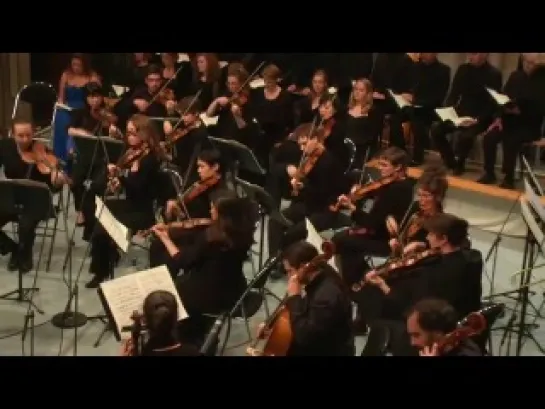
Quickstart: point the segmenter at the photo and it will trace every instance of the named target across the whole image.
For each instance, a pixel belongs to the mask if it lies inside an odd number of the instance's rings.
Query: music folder
[[[436,113],[443,122],[449,121],[453,123],[456,127],[460,127],[463,122],[470,121],[475,121],[475,118],[469,117],[470,116],[459,117],[456,111],[453,107],[448,107],[444,108],[439,108],[435,109]]]

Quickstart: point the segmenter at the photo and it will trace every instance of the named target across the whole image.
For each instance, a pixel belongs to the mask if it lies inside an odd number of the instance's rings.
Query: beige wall
[[[520,53],[491,53],[488,60],[495,66],[501,70],[503,75],[503,81],[505,82],[512,71],[516,69]],[[439,53],[439,59],[444,63],[450,66],[452,70],[452,75],[454,75],[455,71],[459,65],[465,62],[466,58],[466,53]]]
[[[3,130],[9,128],[15,96],[20,88],[25,85],[30,83],[30,53],[0,53],[0,129]]]

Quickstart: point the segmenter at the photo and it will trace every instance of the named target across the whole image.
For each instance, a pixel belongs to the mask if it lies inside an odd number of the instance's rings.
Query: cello
[[[286,306],[286,302],[289,296],[287,294],[274,312],[265,323],[264,330],[268,335],[262,352],[256,349],[259,338],[247,349],[247,355],[252,356],[286,356],[290,347],[293,337],[290,320],[290,313]],[[311,261],[304,265],[295,273],[300,280],[306,275],[317,270],[320,264],[328,261],[334,255],[334,245],[330,242],[323,242],[322,247],[323,254],[316,255]]]

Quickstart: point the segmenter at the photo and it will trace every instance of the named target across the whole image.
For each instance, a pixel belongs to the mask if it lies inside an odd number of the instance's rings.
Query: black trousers
[[[397,110],[395,112],[391,113],[388,119],[389,127],[389,145],[397,147],[401,149],[406,150],[406,143],[405,139],[402,125],[406,117],[403,111]]]
[[[496,129],[496,130],[489,132],[483,139],[484,161],[484,169],[487,175],[495,175],[495,170],[497,147],[500,142],[502,144],[503,160],[502,168],[505,175],[506,180],[510,181],[514,181],[514,176],[517,158],[523,144],[524,140],[512,130],[510,131],[505,129],[501,131]]]
[[[457,128],[450,122],[440,122],[431,126],[431,138],[435,146],[440,153],[443,160],[450,169],[454,169],[463,170],[467,159],[477,137],[483,130],[481,126],[477,125],[466,128]],[[455,156],[455,152],[447,138],[448,134],[456,133],[458,137],[456,148],[458,159]]]
[[[413,153],[413,160],[419,163],[423,162],[425,150],[430,148],[430,130],[432,126],[433,120],[428,118],[419,117],[414,114],[410,120],[414,140]]]
[[[0,214],[0,228],[2,228],[8,223],[13,221],[18,223],[18,233],[19,243],[17,243],[10,238],[5,232],[0,231],[0,254],[4,255],[17,250],[17,254],[22,257],[31,257],[36,236],[36,228],[40,221],[32,218],[31,216],[24,214],[19,218],[18,216],[11,214]]]
[[[308,233],[306,227],[305,219],[308,218],[318,232],[324,231],[333,228],[333,229],[351,225],[351,219],[340,213],[332,212],[328,209],[320,211],[308,212],[305,204],[301,202],[292,202],[288,208],[282,211],[285,218],[294,224],[288,228],[274,219],[269,219],[268,235],[269,243],[269,255],[276,254],[290,245],[306,238]]]
[[[94,230],[91,240],[91,257],[90,272],[101,278],[106,278],[113,274],[113,269],[119,258],[119,254],[116,245],[102,226],[96,220]],[[148,211],[138,210],[134,209],[133,205],[125,200],[108,200],[105,204],[116,219],[130,229],[133,234],[140,230],[144,230],[150,228],[155,222],[152,210]]]

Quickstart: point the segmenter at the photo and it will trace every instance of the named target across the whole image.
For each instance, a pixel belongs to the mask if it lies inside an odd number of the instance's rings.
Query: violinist
[[[295,134],[303,156],[299,166],[290,164],[284,166],[284,179],[288,180],[292,192],[291,203],[289,207],[282,211],[284,217],[294,223],[292,227],[287,228],[274,219],[269,220],[269,254],[273,255],[293,242],[304,239],[307,235],[305,217],[309,220],[319,232],[335,227],[344,222],[341,215],[330,210],[330,206],[335,203],[338,196],[345,188],[346,182],[342,167],[335,156],[325,149],[319,141],[322,130],[316,130],[311,124],[305,124],[298,127]],[[281,199],[276,198],[277,203]]]
[[[346,134],[346,125],[344,113],[340,111],[340,102],[337,96],[333,94],[326,93],[321,96],[319,101],[318,118],[319,127],[323,128],[323,143],[326,149],[334,155],[344,169],[347,169],[349,156],[344,141]]]
[[[352,307],[348,290],[334,269],[325,262],[315,269],[300,277],[297,273],[316,257],[319,253],[313,245],[305,241],[300,241],[291,245],[283,254],[283,267],[289,276],[286,306],[289,312],[292,336],[292,342],[286,356],[353,356],[355,352],[354,339],[351,324]],[[264,337],[268,335],[264,324],[260,324],[257,337]]]
[[[189,88],[189,94],[196,94],[201,91],[199,98],[200,106],[203,107],[209,107],[214,100],[219,97],[223,88],[222,73],[216,53],[197,53],[192,62],[192,69],[191,84]]]
[[[117,193],[123,187],[126,198],[122,200],[106,200],[106,205],[114,216],[132,231],[146,230],[155,223],[154,202],[156,195],[155,187],[157,183],[160,159],[159,139],[149,119],[143,115],[137,114],[131,117],[127,125],[127,151],[117,164],[108,164],[108,190],[112,193]],[[89,288],[96,288],[113,273],[114,266],[118,259],[118,255],[115,245],[104,229],[97,225],[92,240],[90,271],[95,277],[85,286]]]
[[[300,93],[305,97],[295,103],[295,122],[297,125],[312,122],[319,112],[320,102],[322,96],[328,92],[329,84],[327,73],[321,69],[314,72],[311,83],[311,87],[304,88]]]
[[[6,178],[13,179],[28,179],[45,183],[52,189],[58,188],[67,182],[66,176],[54,166],[56,162],[54,157],[50,157],[49,152],[41,143],[33,140],[34,131],[32,125],[29,121],[16,119],[12,124],[12,138],[0,140],[0,166],[3,170]],[[8,263],[8,271],[15,271],[19,269],[22,273],[27,273],[33,269],[33,247],[36,235],[35,230],[40,220],[33,220],[32,215],[22,209],[22,215],[0,214],[0,226],[2,227],[10,221],[18,221],[18,230],[19,244],[16,243],[0,230],[0,255],[12,254]],[[38,162],[42,162],[43,155],[43,161],[48,169],[44,173]]]
[[[163,83],[162,71],[160,67],[156,65],[148,65],[145,80],[145,85],[138,88],[133,91],[131,98],[133,108],[132,111],[133,113],[137,112],[152,117],[165,117],[167,113],[167,107],[159,101],[156,95],[159,91]],[[172,109],[173,100],[169,104]]]
[[[413,182],[407,178],[406,172],[408,161],[408,157],[405,151],[395,147],[390,147],[383,151],[378,158],[378,166],[381,177],[377,182],[377,188],[362,197],[356,196],[357,191],[363,187],[358,184],[351,189],[354,194],[346,194],[339,196],[337,202],[341,208],[347,209],[354,223],[352,228],[336,233],[332,239],[335,246],[341,273],[347,285],[350,286],[361,277],[361,272],[369,268],[365,259],[370,255],[386,256],[390,253],[389,242],[390,235],[386,227],[385,221],[388,215],[392,216],[400,223],[406,215],[413,200]],[[362,312],[358,308],[355,326],[358,331],[366,331],[366,326]],[[373,206],[368,213],[361,210],[362,204],[366,199],[373,199]],[[380,183],[382,179],[385,183]]]
[[[161,290],[157,290],[148,294],[143,303],[143,319],[147,332],[148,338],[142,347],[141,356],[201,356],[200,351],[193,345],[180,342],[178,332],[178,322],[179,310],[177,301],[173,294],[169,292]],[[123,355],[132,355],[132,343],[129,341]]]
[[[85,88],[86,96],[86,104],[84,108],[72,111],[72,121],[68,130],[69,137],[80,136],[108,135],[114,138],[121,133],[115,124],[118,119],[104,108],[104,92],[102,87],[99,83],[93,82],[89,82]],[[84,194],[85,190],[84,183],[87,178],[91,180],[96,176],[96,172],[103,167],[103,163],[80,163],[88,155],[76,155],[76,161],[79,161],[72,175],[72,184],[71,189],[74,196],[74,204],[77,214],[76,219],[76,223],[79,227],[85,225],[85,218],[82,210]],[[92,197],[85,196],[86,201],[91,201],[91,207],[94,202]]]
[[[162,71],[162,75],[163,81],[169,81],[167,88],[172,91],[176,100],[178,100],[186,92],[187,84],[184,84],[184,74],[187,78],[186,67],[189,68],[189,63],[185,62],[178,62],[178,53],[161,53]],[[171,110],[174,108],[171,103],[167,103]]]
[[[363,169],[364,163],[366,156],[371,157],[371,153],[378,147],[378,137],[382,130],[382,126],[381,117],[378,115],[373,102],[373,87],[370,81],[362,78],[354,81],[348,101],[346,120],[346,137],[352,141],[356,147],[356,157],[353,164],[353,168],[358,169]]]
[[[386,319],[395,320],[402,319],[404,311],[413,304],[423,299],[432,297],[442,299],[452,305],[458,314],[457,319],[461,319],[470,313],[480,309],[482,293],[482,276],[483,262],[481,253],[476,250],[471,250],[467,248],[468,232],[468,222],[450,214],[440,213],[423,221],[423,228],[428,232],[427,239],[430,249],[434,249],[438,255],[428,262],[409,267],[395,280],[388,280],[388,276],[382,277],[373,270],[365,274],[365,282],[379,289],[384,295],[381,316]]]
[[[181,247],[177,246],[169,235],[168,226],[158,224],[152,228],[154,235],[163,243],[169,254],[167,265],[174,274],[183,269],[184,273],[176,279],[176,287],[189,317],[180,323],[182,335],[180,342],[188,342],[200,347],[209,331],[214,319],[208,318],[204,314],[220,314],[231,309],[246,289],[246,281],[243,270],[243,266],[248,257],[248,253],[254,242],[255,223],[258,219],[257,205],[247,198],[237,198],[235,192],[228,191],[218,191],[211,204],[212,223],[205,230],[201,230],[192,241]]]
[[[464,339],[452,349],[441,354],[438,349],[438,345],[442,343],[447,337],[451,333],[457,329],[458,323],[458,315],[455,310],[447,301],[431,298],[421,300],[412,307],[407,317],[406,324],[406,328],[410,341],[411,346],[419,350],[419,356],[428,357],[432,356],[471,357],[483,356],[478,346],[469,338]]]
[[[242,143],[251,148],[255,143],[254,133],[257,129],[253,125],[253,115],[251,107],[249,88],[247,83],[249,75],[241,63],[233,63],[228,66],[227,75],[227,91],[226,95],[216,98],[210,105],[207,110],[207,116],[212,117],[218,116],[217,132],[222,138],[235,140]]]
[[[172,152],[172,162],[184,173],[189,166],[193,166],[190,159],[199,152],[201,148],[207,148],[209,144],[208,141],[208,132],[206,127],[198,116],[202,110],[199,100],[191,96],[183,98],[178,104],[176,111],[182,116],[164,122],[163,127],[166,143],[168,150]],[[172,129],[180,120],[182,121],[176,129]]]

